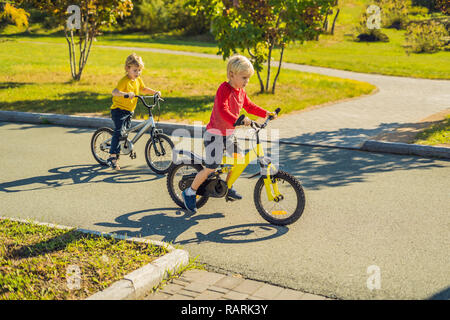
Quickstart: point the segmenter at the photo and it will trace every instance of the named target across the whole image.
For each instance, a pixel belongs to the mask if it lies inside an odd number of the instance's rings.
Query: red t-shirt
[[[255,104],[249,99],[244,89],[235,89],[227,82],[223,82],[218,89],[215,98],[214,106],[211,114],[210,121],[206,127],[209,132],[215,134],[219,134],[224,136],[232,134],[235,129],[233,125],[238,118],[241,110],[243,108],[249,113],[261,117],[266,117],[268,112]]]

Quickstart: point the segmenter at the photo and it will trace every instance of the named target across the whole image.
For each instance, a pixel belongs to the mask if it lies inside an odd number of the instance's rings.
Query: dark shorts
[[[227,136],[218,135],[205,131],[203,138],[204,139],[205,153],[205,166],[210,169],[215,169],[222,163],[223,156],[225,150],[230,157],[233,153],[237,153],[242,154],[242,150],[240,149],[234,134]]]

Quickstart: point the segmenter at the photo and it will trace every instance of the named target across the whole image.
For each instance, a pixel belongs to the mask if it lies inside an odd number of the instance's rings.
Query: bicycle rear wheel
[[[97,162],[102,165],[107,165],[106,161],[110,156],[110,152],[109,154],[110,149],[111,139],[113,134],[113,130],[107,127],[103,127],[95,131],[91,139],[91,150],[94,157]]]
[[[283,198],[277,202],[273,200],[269,202],[267,195],[263,177],[260,177],[255,186],[254,193],[254,200],[257,210],[264,219],[269,222],[276,225],[285,225],[292,224],[300,218],[304,210],[305,204],[305,197],[303,189],[298,179],[286,172],[279,170],[273,178],[276,182],[278,186],[278,189]]]
[[[145,149],[145,155],[146,161],[149,167],[156,173],[160,174],[164,174],[168,172],[170,167],[172,164],[173,151],[174,145],[170,138],[166,135],[160,133],[154,136],[154,141],[151,137],[147,142]]]

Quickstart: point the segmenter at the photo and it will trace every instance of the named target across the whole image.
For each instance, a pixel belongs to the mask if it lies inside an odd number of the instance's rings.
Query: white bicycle
[[[157,94],[153,96],[135,96],[148,108],[149,118],[136,126],[124,129],[119,140],[120,152],[117,156],[118,159],[120,155],[129,155],[131,159],[136,159],[136,154],[134,147],[135,143],[140,139],[147,130],[149,129],[150,137],[145,146],[145,158],[148,165],[155,173],[164,174],[168,172],[172,164],[172,160],[174,144],[168,136],[163,134],[162,130],[156,128],[155,122],[153,117],[152,110],[155,106],[159,106],[159,101],[165,101]],[[95,131],[91,139],[91,151],[96,161],[100,164],[106,166],[107,160],[110,156],[109,152],[113,133],[112,129],[108,127],[102,127]],[[154,105],[148,105],[145,100],[147,98],[154,98]],[[127,138],[130,133],[138,131],[131,141]]]

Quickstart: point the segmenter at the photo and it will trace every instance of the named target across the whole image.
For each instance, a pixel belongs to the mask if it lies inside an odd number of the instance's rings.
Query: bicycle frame
[[[156,128],[155,123],[152,115],[149,119],[137,125],[126,130],[126,134],[140,130],[133,138],[131,141],[132,144],[135,144],[149,128]],[[151,130],[151,134],[153,135],[153,130]]]
[[[155,95],[156,96],[137,96],[148,109],[149,114],[149,118],[145,121],[137,125],[125,130],[126,137],[130,133],[140,130],[133,138],[130,142],[133,145],[138,141],[147,130],[151,128],[150,133],[152,139],[154,139],[154,131],[157,130],[154,119],[151,109],[158,104],[159,107],[159,100],[164,101],[159,96]],[[149,105],[146,103],[144,98],[148,98],[149,97],[154,97],[155,101],[154,105]],[[108,139],[103,143],[108,143],[112,139]]]
[[[245,156],[230,157],[225,154],[222,160],[222,167],[220,170],[221,173],[229,173],[227,184],[228,188],[230,188],[243,172],[250,163],[257,159],[260,166],[265,173],[264,183],[267,195],[269,201],[278,200],[282,196],[279,191],[276,181],[273,181],[271,173],[274,169],[276,173],[276,168],[269,160],[269,163],[263,163],[261,159],[269,159],[264,157],[264,151],[259,138],[259,130],[256,130],[256,137],[257,140],[256,147],[248,151]],[[223,165],[231,165],[231,167],[226,167]]]

